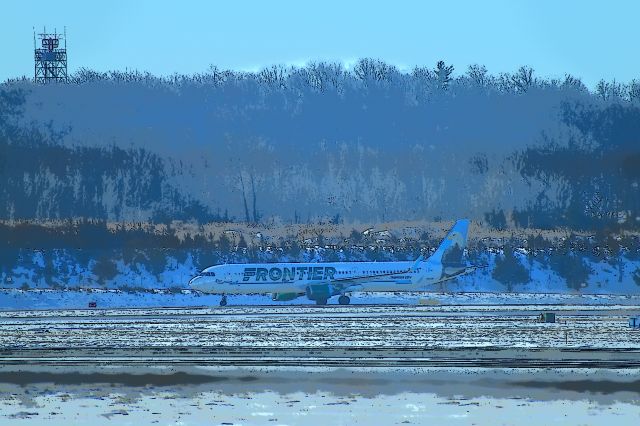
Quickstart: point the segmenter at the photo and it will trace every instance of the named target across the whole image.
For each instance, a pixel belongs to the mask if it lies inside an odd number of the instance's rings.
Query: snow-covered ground
[[[7,311],[0,315],[3,332],[0,336],[0,348],[10,349],[81,348],[195,348],[338,348],[343,347],[378,348],[423,348],[436,349],[483,348],[488,349],[535,348],[612,349],[637,350],[640,346],[640,331],[628,327],[628,315],[640,312],[640,305],[600,305],[543,305],[401,306],[395,305],[383,306],[281,307],[240,307],[205,309],[114,309],[89,310]],[[536,320],[541,310],[552,310],[558,313],[557,323],[541,323]]]
[[[45,261],[41,251],[25,254],[21,264],[6,272],[0,271],[0,283],[6,288],[28,288],[32,289],[61,288],[71,289],[86,288],[119,289],[171,289],[175,291],[188,288],[188,281],[200,270],[211,265],[201,264],[196,253],[184,252],[181,262],[169,255],[160,261],[165,266],[156,266],[155,271],[148,265],[137,262],[127,263],[120,259],[112,259],[106,255],[106,259],[113,263],[113,276],[99,277],[96,271],[96,260],[92,259],[85,266],[74,260],[73,255],[60,250],[51,267],[57,272],[48,280],[44,277]],[[580,292],[588,294],[640,294],[640,258],[635,254],[627,253],[616,258],[598,259],[578,253],[590,271],[587,278],[580,285]],[[574,293],[563,277],[549,265],[548,256],[544,253],[529,257],[526,249],[519,249],[513,254],[528,274],[529,282],[513,284],[512,291],[539,293]],[[468,275],[425,289],[429,291],[468,292],[504,292],[508,287],[494,278],[493,274],[499,250],[486,251],[478,263],[489,265]],[[322,262],[327,256],[328,250],[314,248],[304,255],[305,261]],[[229,263],[241,263],[246,260],[233,255]],[[283,255],[282,261],[296,261]],[[338,253],[336,257],[343,261]]]
[[[209,373],[209,381],[203,376],[175,376],[162,379],[162,375],[138,377],[139,385],[131,385],[120,375],[98,377],[61,371],[58,375],[44,376],[39,383],[16,383],[10,380],[0,383],[0,425],[30,425],[41,424],[66,426],[71,424],[112,425],[142,425],[151,424],[183,426],[218,425],[399,425],[403,424],[476,425],[550,424],[573,425],[637,425],[640,417],[640,401],[637,384],[638,370],[623,372],[587,370],[567,371],[526,371],[470,369],[459,371],[431,369],[407,369],[387,372],[346,369],[336,370],[283,369],[263,371],[242,369]]]
[[[199,306],[218,307],[221,296],[204,294],[188,290],[174,292],[162,290],[139,292],[131,292],[112,289],[60,290],[47,289],[35,290],[0,289],[0,310],[79,309],[87,308],[90,302],[96,302],[98,308],[188,307]],[[428,292],[423,293],[353,293],[350,304],[462,305],[626,305],[640,305],[640,294],[599,294],[577,293],[523,293],[489,292]],[[304,305],[312,305],[316,303],[303,297],[287,302],[272,302],[270,295],[234,295],[228,297],[229,305],[277,305],[281,306]],[[329,304],[337,304],[337,296],[329,300]]]

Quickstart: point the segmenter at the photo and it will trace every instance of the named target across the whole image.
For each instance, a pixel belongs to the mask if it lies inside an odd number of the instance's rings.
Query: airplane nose
[[[202,290],[203,285],[204,283],[202,279],[203,277],[199,275],[194,277],[188,283],[190,287],[196,290]]]

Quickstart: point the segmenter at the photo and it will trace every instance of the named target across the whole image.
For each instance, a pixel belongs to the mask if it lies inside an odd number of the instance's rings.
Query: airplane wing
[[[416,261],[412,267],[406,270],[391,274],[378,274],[345,278],[340,278],[328,281],[327,283],[332,285],[343,291],[352,287],[356,287],[361,284],[366,282],[373,278],[389,277],[414,272],[418,267],[422,260],[422,256],[416,260]],[[487,268],[489,265],[473,265],[464,267],[463,266],[462,270],[450,275],[445,275],[435,282],[441,282],[450,280],[473,272],[478,269]]]
[[[344,290],[345,289],[350,287],[357,286],[361,284],[369,281],[373,278],[379,278],[390,277],[407,273],[411,273],[417,269],[419,265],[423,260],[422,254],[414,263],[411,267],[405,270],[393,273],[375,274],[370,274],[366,275],[356,276],[341,278],[336,278],[327,281],[327,284],[330,284]]]

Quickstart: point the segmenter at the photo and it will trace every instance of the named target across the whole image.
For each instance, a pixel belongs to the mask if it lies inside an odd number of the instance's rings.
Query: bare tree
[[[488,82],[487,68],[483,65],[473,64],[475,65],[470,65],[467,72],[467,76],[479,87],[483,87],[487,86]]]
[[[528,89],[534,84],[535,80],[533,76],[533,68],[526,66],[521,66],[516,73],[511,76],[512,83],[517,91],[522,93],[527,92]]]
[[[226,70],[222,71],[216,66],[211,65],[209,69],[208,73],[202,77],[203,82],[206,82],[215,86],[219,86],[228,81],[232,76],[232,71]]]
[[[282,65],[274,65],[263,69],[259,72],[258,76],[258,80],[272,87],[282,88],[286,88],[286,81],[290,72]]]
[[[363,82],[372,81],[390,81],[393,72],[398,71],[392,66],[387,64],[383,61],[369,58],[363,58],[358,61],[354,67],[353,72],[356,77]]]
[[[434,73],[433,71],[428,68],[424,67],[415,67],[412,72],[412,76],[416,79],[421,80],[429,80],[435,78]]]
[[[255,182],[253,170],[250,174],[251,185],[252,193],[252,203],[253,217],[254,223],[258,223],[259,221],[259,215],[257,211],[256,200]]]
[[[563,82],[562,85],[563,88],[569,88],[574,89],[580,91],[586,91],[587,89],[583,82],[580,79],[569,74],[565,74],[565,77]]]
[[[341,92],[343,87],[344,81],[347,74],[341,64],[337,63],[317,62],[311,62],[304,68],[305,72],[301,74],[309,86],[316,90],[323,92],[330,89]]]
[[[242,174],[244,173],[241,171],[239,177],[240,175],[240,180],[242,192],[243,201],[245,214],[246,222],[250,224],[250,219],[245,189],[243,177]]]
[[[609,83],[604,80],[601,80],[597,83],[596,88],[596,94],[604,100],[607,100],[609,95]]]
[[[628,88],[629,99],[631,102],[635,102],[640,101],[640,81],[634,79],[629,83]]]
[[[496,78],[496,86],[499,91],[507,93],[513,92],[516,90],[511,75],[507,73],[500,73]]]
[[[607,82],[604,80],[599,81],[596,87],[596,93],[600,98],[604,100],[617,99],[624,99],[625,97],[626,87],[623,85],[615,81],[615,79],[611,82]]]

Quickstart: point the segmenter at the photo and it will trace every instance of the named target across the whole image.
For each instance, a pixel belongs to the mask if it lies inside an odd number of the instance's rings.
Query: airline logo
[[[451,234],[446,237],[446,240],[452,242],[452,243],[462,247],[463,246],[465,245],[463,236],[460,232],[454,231]]]
[[[310,267],[303,266],[299,267],[287,267],[281,268],[277,267],[269,268],[259,268],[248,267],[244,269],[243,281],[247,283],[254,276],[256,282],[263,281],[286,281],[301,280],[305,279],[310,280],[333,280],[336,272],[335,267]]]

